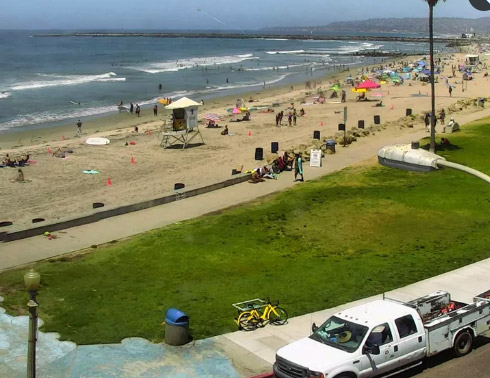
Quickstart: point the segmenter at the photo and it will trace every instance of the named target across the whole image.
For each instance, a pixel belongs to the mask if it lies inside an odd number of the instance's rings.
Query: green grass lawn
[[[376,166],[350,168],[316,181],[307,182],[282,193],[249,204],[154,231],[102,248],[94,249],[92,253],[36,264],[35,268],[42,274],[42,287],[39,292],[40,313],[45,322],[43,330],[59,332],[63,338],[80,344],[118,342],[127,336],[140,336],[155,341],[162,341],[164,314],[169,307],[177,307],[190,315],[192,335],[197,339],[235,330],[233,302],[267,296],[280,301],[292,317],[386,291],[490,257],[490,185],[474,177],[449,168],[423,175]],[[485,172],[490,172],[490,118],[463,127],[463,131],[448,137],[455,147],[438,152],[449,160],[465,164]],[[25,269],[0,273],[0,292],[5,298],[4,306],[12,314],[25,313],[27,299],[22,280]]]

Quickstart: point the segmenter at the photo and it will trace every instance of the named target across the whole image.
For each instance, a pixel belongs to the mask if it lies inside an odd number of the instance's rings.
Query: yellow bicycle
[[[267,301],[256,299],[232,305],[239,310],[239,315],[235,320],[240,330],[251,331],[264,326],[269,323],[273,325],[282,325],[286,323],[288,319],[288,315],[286,310],[279,306],[279,301],[273,305],[268,297]]]

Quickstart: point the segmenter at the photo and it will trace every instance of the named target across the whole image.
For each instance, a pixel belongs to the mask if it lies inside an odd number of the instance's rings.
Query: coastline
[[[128,112],[117,112],[92,116],[85,119],[81,118],[83,124],[82,128],[83,136],[122,130],[133,130],[137,125],[141,132],[158,130],[170,113],[159,103],[159,113],[157,117],[153,116],[152,105],[141,107],[141,113],[139,118]],[[55,142],[75,140],[77,118],[57,125],[49,124],[26,128],[19,127],[19,131],[14,128],[0,134],[0,151],[7,153],[19,148],[28,148],[33,146],[48,145]],[[266,97],[276,96],[287,93],[291,87],[303,87],[305,81],[313,80],[305,77],[305,80],[266,88],[260,87],[254,91],[248,90],[240,94],[234,94],[220,95],[206,99],[204,106],[200,108],[201,115],[223,107],[234,107],[237,98],[247,99],[251,97],[256,98],[257,96]],[[316,81],[334,80],[344,72],[337,70],[329,70]],[[374,67],[375,65],[354,65],[348,67],[355,71],[360,67]],[[386,57],[383,62],[388,63],[398,59],[394,57]],[[200,99],[193,97],[196,102]],[[409,59],[414,57],[406,57]]]
[[[9,153],[14,157],[28,153],[36,163],[22,169],[28,182],[22,183],[11,182],[18,170],[10,168],[0,169],[0,181],[2,221],[11,221],[15,224],[1,230],[10,231],[31,227],[33,218],[43,218],[47,224],[66,219],[93,213],[92,203],[97,202],[105,203],[104,209],[111,209],[173,194],[175,183],[184,183],[187,191],[230,179],[232,169],[242,166],[247,170],[266,164],[271,157],[278,157],[270,152],[271,142],[279,143],[279,152],[295,149],[305,151],[316,143],[312,137],[315,131],[321,133],[321,140],[335,136],[343,117],[341,113],[345,105],[349,107],[348,130],[357,124],[357,120],[365,120],[369,135],[361,138],[347,148],[339,148],[334,158],[349,161],[354,158],[358,149],[376,145],[380,135],[386,140],[409,136],[424,130],[422,119],[418,116],[410,127],[404,127],[400,121],[405,115],[405,109],[410,107],[416,117],[430,108],[429,86],[418,81],[411,81],[401,87],[388,84],[382,87],[384,107],[376,107],[373,102],[356,102],[354,93],[346,86],[347,101],[344,105],[337,99],[327,100],[325,104],[314,104],[314,90],[305,89],[304,84],[282,86],[240,95],[245,99],[251,96],[260,101],[254,104],[270,105],[276,102],[275,112],[285,110],[286,118],[291,102],[299,109],[304,107],[307,115],[298,118],[298,125],[275,127],[275,113],[252,112],[252,121],[236,123],[232,122],[237,116],[229,115],[225,110],[234,106],[237,96],[233,95],[207,100],[199,113],[213,112],[223,116],[220,126],[228,125],[231,134],[222,136],[219,129],[199,127],[206,144],[180,148],[161,149],[158,132],[162,123],[160,115],[155,121],[150,109],[143,109],[142,117],[121,114],[84,122],[82,138],[75,138],[76,124],[47,129],[42,135],[31,130],[0,143],[9,148],[0,150],[2,154]],[[443,81],[437,84],[437,106],[447,108],[459,100],[486,95],[483,74],[479,73],[463,94],[459,85],[450,98]],[[104,146],[89,146],[84,143],[86,138],[92,136],[110,138],[111,144]],[[65,159],[54,158],[51,153],[58,147],[66,147],[74,152]],[[322,80],[322,87],[328,87],[327,81],[348,76],[349,72],[335,71]],[[259,147],[264,149],[264,161],[256,161],[253,152]],[[458,117],[482,110],[475,107],[454,114]],[[381,126],[372,125],[375,114],[381,116]],[[464,58],[460,53],[451,60],[453,64]],[[96,170],[100,174],[83,174],[83,170]],[[325,154],[325,164],[334,159]],[[139,124],[139,133],[135,133],[133,127]],[[243,184],[243,191],[249,187]],[[14,199],[16,206],[10,206]],[[257,185],[269,185],[265,182]]]

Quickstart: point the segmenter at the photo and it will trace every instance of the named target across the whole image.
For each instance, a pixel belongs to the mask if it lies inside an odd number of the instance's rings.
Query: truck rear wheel
[[[465,355],[468,354],[471,350],[473,339],[473,337],[471,333],[467,331],[465,331],[458,334],[455,340],[454,347],[454,351],[457,357],[460,357]]]

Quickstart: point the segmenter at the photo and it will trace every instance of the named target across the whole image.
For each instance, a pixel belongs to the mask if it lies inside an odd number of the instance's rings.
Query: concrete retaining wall
[[[6,231],[0,232],[0,241],[6,242],[30,237],[43,234],[45,232],[53,232],[63,230],[69,228],[91,223],[104,219],[165,204],[182,199],[195,196],[220,189],[247,181],[251,178],[251,174],[242,174],[225,181],[187,191],[180,191],[180,195],[174,194],[134,204],[128,205],[106,210],[98,211],[90,215],[49,224],[44,224],[41,226],[12,232]]]

